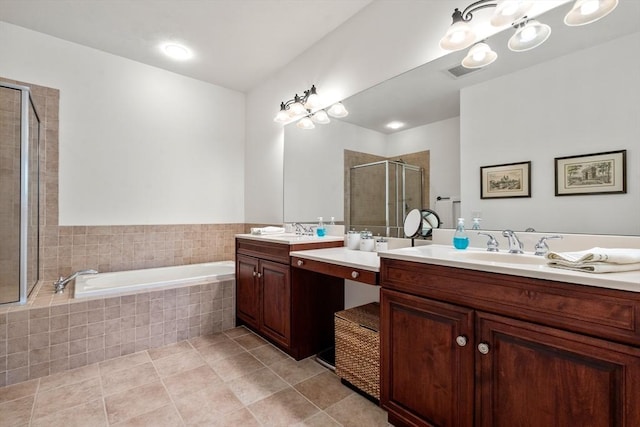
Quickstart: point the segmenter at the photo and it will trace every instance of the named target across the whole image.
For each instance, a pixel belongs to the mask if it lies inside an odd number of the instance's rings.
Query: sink
[[[531,254],[514,254],[506,252],[456,251],[451,254],[453,259],[465,260],[479,262],[490,262],[504,264],[535,265],[542,265],[546,264],[546,259],[542,256],[538,256]]]

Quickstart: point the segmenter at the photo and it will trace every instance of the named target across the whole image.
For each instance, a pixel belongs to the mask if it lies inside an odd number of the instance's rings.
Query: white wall
[[[501,218],[509,217],[510,227],[522,230],[528,227],[548,231],[578,232],[595,228],[606,234],[640,234],[638,215],[640,211],[640,144],[637,138],[640,133],[640,83],[640,58],[631,52],[640,52],[640,33],[625,37],[462,90],[461,95],[461,171],[463,216],[470,219],[472,211],[482,211],[483,227],[490,229],[504,229]],[[627,194],[554,197],[554,158],[558,157],[611,151],[627,149]],[[492,200],[480,200],[479,166],[532,161],[531,198]]]
[[[0,76],[60,89],[59,206],[60,225],[175,224],[244,222],[244,98],[243,94],[5,23],[0,22]]]
[[[387,137],[387,156],[392,157],[404,154],[428,150],[430,151],[430,176],[429,180],[430,186],[430,202],[429,206],[434,209],[437,196],[448,197],[458,197],[460,193],[460,118],[456,117],[392,134]]]
[[[326,125],[318,125],[312,130],[299,129],[293,123],[285,127],[284,165],[284,222],[316,222],[319,215],[328,221],[332,216],[337,221],[344,221],[344,149],[374,154],[384,157],[387,150],[386,135],[348,123],[336,120]]]

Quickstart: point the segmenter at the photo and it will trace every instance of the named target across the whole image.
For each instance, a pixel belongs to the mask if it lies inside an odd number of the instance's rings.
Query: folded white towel
[[[268,227],[256,228],[251,228],[251,234],[258,235],[268,235],[281,234],[285,232],[285,229],[282,227],[266,226]]]
[[[556,262],[548,262],[549,267],[592,273],[601,273],[622,272],[627,271],[640,270],[640,263],[621,264],[605,263],[601,263],[597,262],[593,263],[581,263],[567,264]]]
[[[553,262],[562,262],[562,264],[569,265],[579,263],[591,263],[595,262],[599,263],[628,264],[640,263],[640,249],[622,248],[603,248],[595,247],[586,251],[570,252],[549,252],[545,257]]]
[[[596,247],[585,251],[571,252],[550,252],[546,255],[549,267],[559,268],[594,273],[603,273],[640,270],[640,249],[614,248],[600,248]]]

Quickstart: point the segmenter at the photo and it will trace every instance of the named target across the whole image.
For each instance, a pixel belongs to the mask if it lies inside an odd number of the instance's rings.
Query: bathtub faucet
[[[61,276],[58,280],[54,282],[55,294],[59,294],[63,293],[67,283],[74,279],[79,275],[92,274],[97,274],[98,272],[97,270],[90,269],[78,271],[65,278]]]

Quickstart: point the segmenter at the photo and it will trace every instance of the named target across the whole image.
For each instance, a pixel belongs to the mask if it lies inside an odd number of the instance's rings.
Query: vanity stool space
[[[333,313],[344,309],[344,281],[310,272],[291,272],[289,252],[296,250],[316,249],[343,246],[343,240],[310,241],[296,244],[295,238],[282,240],[256,237],[249,235],[236,236],[236,317],[239,324],[243,324],[270,341],[297,360],[313,355],[333,345]]]
[[[627,291],[395,259],[381,258],[381,406],[389,412],[389,422],[396,426],[469,426],[484,427],[524,425],[534,427],[565,426],[640,427],[640,292]]]

